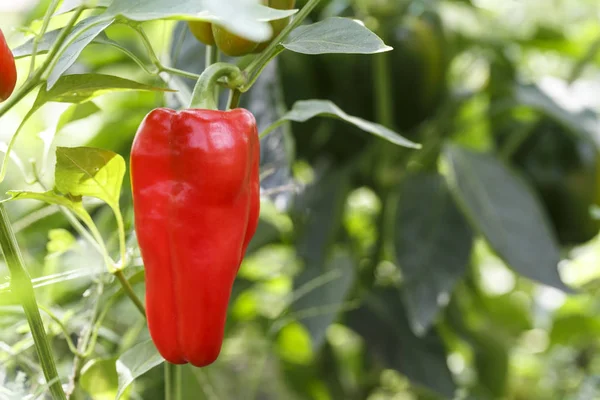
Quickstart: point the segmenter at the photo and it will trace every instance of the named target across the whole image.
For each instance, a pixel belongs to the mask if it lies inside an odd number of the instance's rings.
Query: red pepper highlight
[[[136,231],[146,272],[146,302],[148,323],[151,336],[161,355],[168,361],[175,364],[191,363],[199,368],[216,361],[222,345],[227,309],[233,283],[248,245],[257,227],[260,207],[259,168],[260,147],[254,115],[243,108],[226,111],[191,109],[179,111],[159,107],[147,115],[136,134],[131,154],[131,172]]]

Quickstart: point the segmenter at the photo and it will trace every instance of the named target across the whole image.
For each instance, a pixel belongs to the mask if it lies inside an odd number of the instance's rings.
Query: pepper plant
[[[400,0],[44,0],[22,15],[20,29],[6,30],[0,17],[0,158],[0,246],[6,266],[0,286],[0,398],[145,399],[515,399],[594,398],[600,396],[597,376],[597,258],[598,142],[595,129],[600,103],[578,111],[539,79],[543,72],[573,86],[598,70],[598,34],[592,3],[564,0],[590,12],[567,12],[560,22],[525,0],[519,21],[494,2]],[[549,51],[561,62],[539,63]]]

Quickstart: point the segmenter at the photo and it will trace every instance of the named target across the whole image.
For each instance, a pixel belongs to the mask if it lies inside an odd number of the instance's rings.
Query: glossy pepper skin
[[[16,85],[17,75],[16,67],[13,55],[9,47],[1,30],[0,31],[0,102],[6,100],[12,93]]]
[[[149,329],[152,339],[160,353],[167,361],[176,364],[190,363],[198,367],[209,365],[218,357],[222,343],[227,309],[232,286],[248,244],[257,227],[259,212],[259,142],[254,116],[245,109],[222,111],[191,109],[181,111],[159,108],[149,113],[141,124],[134,141],[131,154],[131,172],[136,231],[146,273],[146,304]]]

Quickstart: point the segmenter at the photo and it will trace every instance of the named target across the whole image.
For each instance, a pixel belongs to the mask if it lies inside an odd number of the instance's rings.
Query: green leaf
[[[76,213],[80,217],[85,216],[89,219],[89,215],[83,206],[80,197],[67,197],[53,191],[42,192],[20,191],[8,191],[7,194],[12,197],[3,201],[3,202],[17,200],[37,200],[42,201],[48,204],[53,204],[65,207]]]
[[[68,75],[61,77],[57,83],[49,90],[42,88],[39,92],[33,107],[35,110],[48,102],[79,103],[83,103],[103,94],[114,92],[131,91],[170,91],[170,89],[155,87],[115,76],[98,74],[80,74],[76,75]]]
[[[293,303],[294,316],[304,325],[310,334],[312,341],[312,349],[317,352],[324,343],[328,327],[336,320],[339,313],[344,307],[344,301],[353,285],[356,277],[355,273],[356,267],[355,262],[348,251],[336,251],[326,263],[324,268],[319,271],[321,274],[311,280],[306,279],[314,273],[314,268],[307,269],[307,273],[301,275],[296,283],[303,283],[294,294],[301,292],[306,288],[307,292]]]
[[[64,229],[53,229],[49,231],[48,236],[49,240],[46,246],[48,252],[48,256],[56,256],[61,254],[71,249],[76,242],[75,238],[68,230]]]
[[[384,52],[393,50],[388,46],[375,34],[358,21],[347,18],[332,17],[310,25],[301,26],[295,29],[290,35],[282,44],[287,49],[299,53],[312,55],[334,53],[357,54],[372,54]]]
[[[113,208],[118,207],[119,198],[126,167],[125,161],[122,156],[108,150],[86,147],[78,147],[74,148],[58,147],[56,151],[56,159],[55,186],[60,192],[76,196],[89,196],[103,200]]]
[[[115,399],[119,400],[125,391],[134,380],[144,374],[148,371],[164,362],[164,360],[157,350],[150,338],[135,345],[122,354],[116,362],[116,368],[118,376],[118,391]]]
[[[116,367],[117,357],[111,357],[113,358],[95,359],[90,361],[82,368],[79,382],[82,388],[90,394],[94,399],[103,400],[114,400],[118,390],[118,377]]]
[[[56,41],[62,30],[63,29],[56,29],[45,33],[38,44],[37,49],[37,55],[45,54],[49,51]],[[21,45],[13,49],[12,52],[15,59],[27,57],[33,55],[33,50],[34,38],[32,38]],[[93,42],[107,44],[112,44],[112,41],[108,38],[104,32],[100,32],[93,40]],[[89,23],[87,18],[77,24],[74,29],[75,30],[83,26],[87,26]]]
[[[417,149],[421,148],[421,145],[413,142],[401,136],[395,132],[381,125],[367,121],[361,118],[348,115],[331,101],[325,100],[305,100],[303,101],[298,101],[293,105],[292,109],[279,120],[270,126],[261,136],[263,136],[268,132],[280,125],[285,121],[304,122],[317,116],[333,118],[337,118],[365,131],[397,145]]]
[[[109,18],[121,16],[134,21],[146,21],[162,19],[202,20],[219,23],[229,31],[248,39],[259,42],[266,41],[272,37],[272,29],[268,21],[281,19],[294,14],[298,10],[276,10],[262,5],[255,1],[239,0],[218,1],[212,0],[180,0],[176,2],[160,0],[120,0],[113,2],[102,17]]]
[[[52,68],[47,80],[47,88],[50,89],[57,83],[59,79],[76,60],[86,46],[92,42],[98,35],[114,22],[114,19],[103,19],[100,17],[93,17],[87,19],[77,26],[67,37],[64,43],[59,50],[57,54],[58,58]]]
[[[59,120],[56,128],[56,132],[59,132],[63,127],[72,122],[84,119],[98,112],[100,109],[95,103],[91,102],[88,102],[80,104],[74,104],[64,111]]]
[[[404,302],[412,329],[418,335],[424,334],[432,324],[440,308],[445,306],[456,283],[466,272],[470,257],[473,239],[471,228],[457,207],[441,175],[434,173],[418,173],[407,176],[400,185],[395,228],[395,247],[396,257],[402,270]]]
[[[564,290],[569,290],[561,281],[557,269],[560,256],[556,238],[550,228],[543,210],[537,199],[529,187],[500,161],[491,155],[473,152],[457,146],[447,146],[443,153],[443,165],[448,182],[454,196],[471,223],[486,239],[490,245],[507,264],[520,274],[541,283]]]
[[[351,311],[347,314],[347,325],[363,337],[367,355],[377,360],[386,368],[396,369],[407,377],[414,383],[430,389],[447,398],[453,398],[456,388],[446,362],[446,354],[442,341],[435,331],[431,331],[424,337],[416,337],[411,330],[401,299],[401,293],[395,288],[373,290],[359,309]]]

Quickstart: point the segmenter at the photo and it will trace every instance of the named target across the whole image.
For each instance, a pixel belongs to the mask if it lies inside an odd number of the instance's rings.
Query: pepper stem
[[[226,86],[231,89],[235,89],[242,86],[246,83],[246,79],[244,73],[235,65],[224,63],[215,63],[205,69],[198,80],[193,92],[191,101],[190,108],[195,108],[210,109],[214,110],[218,109],[218,104],[214,95],[216,86],[220,78],[226,77]]]

